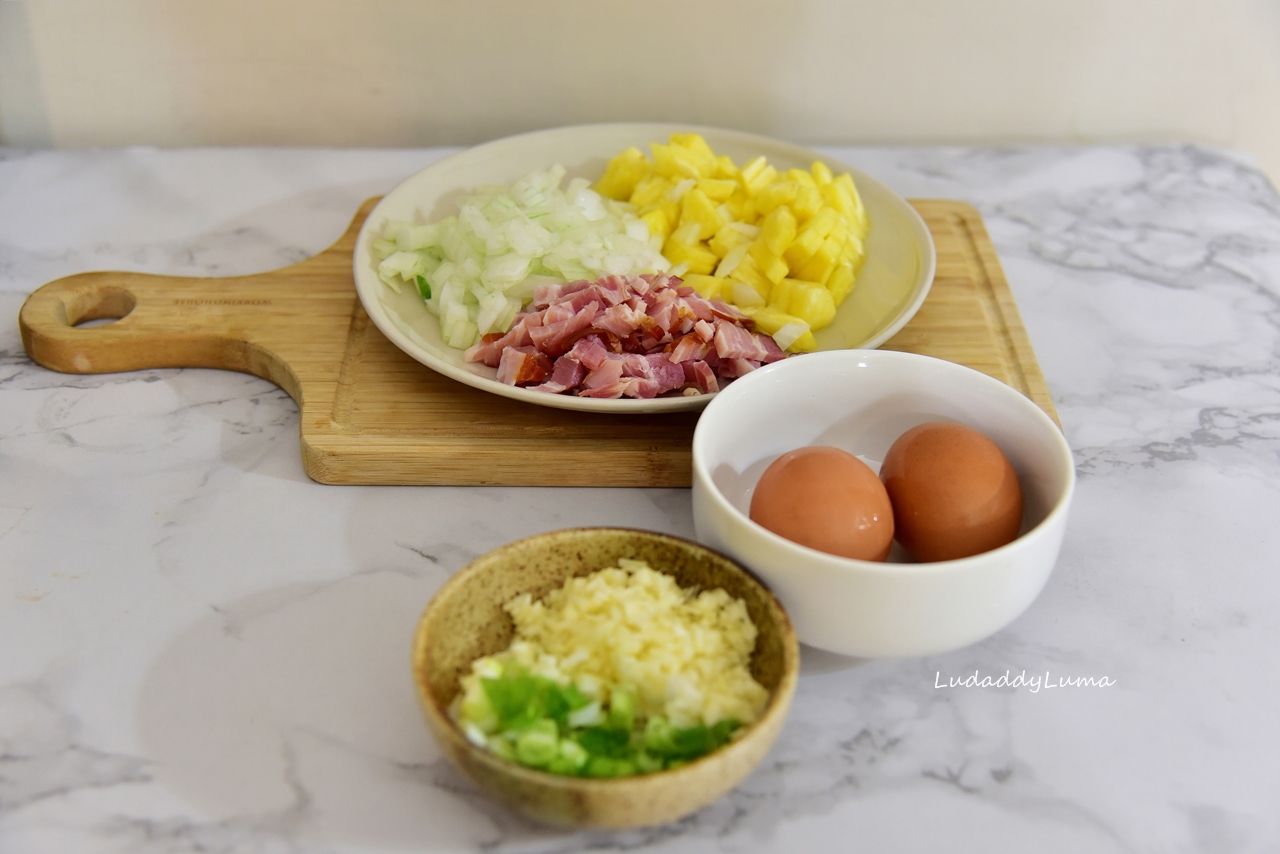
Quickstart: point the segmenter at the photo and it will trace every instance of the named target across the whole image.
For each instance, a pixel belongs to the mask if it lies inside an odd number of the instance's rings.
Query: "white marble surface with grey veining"
[[[979,207],[992,234],[1078,462],[1079,487],[1060,562],[1040,598],[1009,628],[970,648],[919,660],[856,662],[805,650],[805,671],[783,736],[761,768],[723,800],[670,827],[638,832],[566,834],[533,827],[490,804],[444,762],[421,722],[408,671],[409,638],[421,608],[444,579],[474,556],[527,534],[576,525],[623,524],[693,536],[688,490],[333,487],[311,483],[300,466],[297,407],[280,389],[254,377],[205,369],[74,377],[44,370],[25,357],[15,321],[24,297],[47,280],[103,268],[205,276],[254,272],[294,262],[329,245],[364,198],[385,191],[444,151],[251,150],[0,152],[0,404],[0,852],[299,853],[332,852],[811,851],[1280,852],[1280,440],[1280,197],[1246,157],[1193,147],[829,149],[908,196],[964,199]],[[1008,673],[1042,681],[1018,688],[949,687],[953,681]],[[1075,676],[1114,679],[1108,688],[1057,687]]]

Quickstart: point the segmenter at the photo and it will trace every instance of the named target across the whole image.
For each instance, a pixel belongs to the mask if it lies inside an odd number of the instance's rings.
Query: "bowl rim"
[[[389,316],[378,295],[379,278],[368,271],[372,233],[384,225],[385,210],[405,187],[418,181],[423,174],[444,169],[495,149],[564,134],[631,130],[648,135],[668,136],[675,132],[690,132],[742,141],[817,158],[852,174],[857,184],[875,188],[876,193],[887,198],[908,223],[920,261],[914,295],[889,325],[861,345],[865,348],[878,347],[895,334],[917,314],[931,290],[937,273],[937,247],[927,223],[906,197],[873,176],[834,157],[797,143],[747,131],[706,125],[665,122],[620,122],[585,123],[544,128],[492,139],[459,149],[415,171],[386,193],[369,212],[358,233],[352,255],[352,270],[357,297],[372,322],[396,347],[421,364],[449,378],[493,394],[534,405],[599,414],[651,415],[683,411],[700,411],[719,393],[647,399],[598,399],[550,394],[488,380],[446,361],[412,340]]]
[[[1016,389],[973,368],[943,359],[903,351],[858,349],[816,352],[766,365],[733,383],[707,405],[695,428],[692,449],[694,485],[702,484],[711,500],[735,522],[775,547],[795,551],[798,557],[811,562],[816,561],[836,571],[901,577],[963,572],[1006,554],[1022,550],[1055,528],[1059,518],[1068,514],[1077,479],[1073,455],[1062,430],[1040,407]],[[761,526],[730,502],[716,484],[707,468],[705,445],[709,440],[718,400],[722,409],[772,372],[800,369],[783,367],[803,363],[808,359],[835,361],[868,358],[887,361],[901,360],[938,366],[942,370],[963,372],[1010,400],[1051,437],[1068,476],[1065,487],[1048,513],[1033,527],[1005,545],[967,557],[941,561],[891,563],[843,557],[811,548],[787,539]]]
[[[776,595],[757,575],[731,556],[689,538],[636,528],[603,525],[558,529],[531,535],[502,545],[471,560],[441,585],[423,610],[413,636],[411,665],[421,707],[435,721],[435,732],[442,732],[489,768],[518,779],[546,787],[564,790],[601,787],[618,788],[653,784],[656,779],[668,780],[684,772],[695,775],[706,762],[747,747],[743,744],[754,732],[767,730],[766,723],[787,715],[798,682],[800,663],[799,641],[789,615]],[[585,532],[616,533],[641,536],[648,539],[672,541],[716,557],[758,586],[772,604],[778,620],[783,643],[783,666],[778,685],[769,692],[769,698],[760,716],[742,730],[742,735],[720,748],[674,769],[614,778],[596,778],[554,774],[506,760],[470,741],[445,710],[439,706],[425,678],[425,655],[430,635],[430,618],[443,604],[446,592],[462,587],[471,576],[485,569],[482,564],[538,540],[548,540],[580,534]]]

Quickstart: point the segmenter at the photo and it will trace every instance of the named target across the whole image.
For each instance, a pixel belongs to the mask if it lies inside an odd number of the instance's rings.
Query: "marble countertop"
[[[0,151],[0,402],[0,852],[315,852],[801,851],[1273,852],[1280,849],[1280,607],[1280,197],[1247,157],[1194,147],[982,148],[825,149],[909,196],[963,199],[980,208],[1003,263],[1077,461],[1080,480],[1062,554],[1044,592],[1014,624],[985,641],[949,654],[910,660],[853,661],[805,649],[804,672],[784,734],[761,767],[726,798],[670,827],[623,833],[559,833],[529,825],[489,803],[443,761],[421,720],[406,660],[418,613],[441,582],[475,556],[524,535],[570,526],[623,524],[693,537],[689,490],[369,487],[325,487],[307,479],[299,457],[297,408],[281,389],[251,376],[208,370],[158,370],[86,377],[50,373],[25,357],[15,321],[24,297],[46,280],[108,268],[211,277],[254,272],[292,263],[324,248],[342,232],[358,204],[447,152],[438,150]],[[1015,689],[965,685],[1008,673],[1039,681]],[[1063,685],[1082,676],[1115,683],[1102,689]]]

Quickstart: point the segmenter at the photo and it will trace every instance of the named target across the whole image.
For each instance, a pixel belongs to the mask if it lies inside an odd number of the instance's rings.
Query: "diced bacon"
[[[737,322],[744,325],[753,326],[754,321],[735,307],[723,302],[719,300],[712,300],[709,303],[715,317]]]
[[[693,332],[705,342],[712,342],[714,335],[714,326],[705,320],[700,320],[694,325]]]
[[[670,361],[665,354],[651,354],[643,357],[648,361],[653,379],[659,386],[659,393],[673,390],[681,387],[685,381],[684,371],[681,366]]]
[[[704,361],[690,361],[682,364],[686,382],[690,383],[704,394],[716,393],[720,388],[714,370]]]
[[[760,367],[760,363],[756,361],[739,358],[725,359],[717,370],[721,377],[733,379],[741,377]]]
[[[640,318],[645,316],[628,305],[624,303],[611,306],[596,318],[593,322],[594,328],[604,330],[622,338],[627,338],[639,327]]]
[[[714,339],[714,344],[717,354],[723,359],[746,359],[760,361],[767,357],[767,352],[751,332],[731,323],[721,321],[716,324]]]
[[[677,340],[667,355],[670,361],[677,364],[696,360],[703,360],[711,345],[696,334],[691,334],[684,336]]]
[[[628,388],[623,392],[625,396],[641,399],[652,399],[665,390],[658,381],[644,378],[633,378],[626,381]]]
[[[636,377],[648,379],[653,379],[653,369],[645,355],[637,353],[625,353],[616,358],[622,363],[622,376],[627,377]]]
[[[578,396],[592,398],[619,398],[628,390],[631,381],[627,380],[621,380],[597,387],[586,387],[580,392]]]
[[[540,385],[534,387],[533,389],[558,394],[575,387],[583,380],[586,370],[581,362],[567,354],[555,360],[550,379]]]
[[[595,370],[607,357],[610,351],[601,340],[600,336],[595,334],[589,334],[577,340],[566,356],[576,358],[588,371]]]
[[[503,351],[509,347],[529,347],[532,343],[528,328],[529,318],[521,315],[506,334],[487,334],[475,345],[464,353],[464,359],[469,362],[481,362],[490,367],[498,367]]]
[[[766,355],[760,361],[765,364],[767,364],[778,361],[787,357],[785,352],[780,348],[771,336],[756,332],[755,337],[758,343],[764,348]]]
[[[541,382],[549,376],[552,370],[552,365],[548,357],[532,347],[509,347],[503,350],[498,369],[497,377],[499,381],[511,385],[524,385]]]
[[[627,280],[619,276],[607,276],[596,282],[596,289],[603,302],[609,306],[616,305],[626,301],[631,293]]]
[[[592,283],[588,280],[580,280],[572,282],[559,284],[546,284],[535,287],[534,298],[532,304],[534,308],[545,308],[571,295],[591,287]]]
[[[592,302],[576,314],[564,320],[532,329],[529,333],[534,346],[550,356],[559,356],[568,350],[576,339],[574,336],[579,332],[590,327],[600,307],[598,302]],[[560,306],[553,306],[545,311],[549,314]]]
[[[586,375],[582,383],[585,388],[594,389],[617,383],[622,379],[623,369],[623,362],[621,357],[611,355],[604,361]]]

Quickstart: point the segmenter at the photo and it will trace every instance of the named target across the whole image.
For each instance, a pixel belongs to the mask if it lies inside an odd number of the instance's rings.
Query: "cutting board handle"
[[[230,277],[185,277],[118,271],[80,273],[49,282],[32,293],[20,310],[19,324],[26,353],[39,365],[62,372],[88,374],[179,367],[217,368],[251,373],[279,384],[301,404],[298,380],[291,364],[313,360],[325,334],[345,335],[355,295],[350,269],[352,251],[362,222],[379,199],[366,199],[342,236],[323,252],[292,265],[256,274]]]
[[[249,279],[257,279],[255,291],[260,291],[270,274],[222,279],[191,278],[116,271],[81,273],[52,281],[38,289],[25,301],[18,319],[25,349],[36,362],[51,369],[71,373],[103,373],[167,367],[208,367],[246,370],[245,335],[242,312],[215,310],[251,306],[256,300],[238,297]],[[98,325],[80,325],[103,319],[115,321]]]

